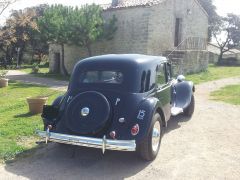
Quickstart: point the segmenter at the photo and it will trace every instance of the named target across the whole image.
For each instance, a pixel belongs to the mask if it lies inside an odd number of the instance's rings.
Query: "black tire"
[[[195,100],[194,95],[192,95],[190,104],[189,105],[184,111],[184,115],[190,117],[193,115],[195,107]]]
[[[163,133],[163,129],[161,117],[157,112],[153,117],[151,125],[149,131],[147,135],[143,140],[142,143],[138,144],[137,149],[137,151],[141,158],[148,161],[151,161],[155,159],[158,153],[160,148],[161,140]],[[153,149],[152,142],[153,128],[156,122],[159,122],[160,126],[160,136],[159,143],[157,148],[158,149],[154,151]]]

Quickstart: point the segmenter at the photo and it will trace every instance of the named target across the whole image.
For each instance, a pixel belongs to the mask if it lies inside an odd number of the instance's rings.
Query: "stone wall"
[[[180,58],[170,58],[173,68],[173,73],[175,76],[181,74],[185,74],[183,75],[200,72],[206,70],[208,67],[209,55],[208,51],[202,51],[188,50],[186,51],[179,51],[182,55],[182,57]]]
[[[211,52],[209,52],[209,63],[214,64],[218,62],[219,55]]]
[[[148,53],[151,54],[158,55],[168,50],[174,49],[175,27],[176,18],[182,18],[181,41],[187,40],[188,38],[195,37],[206,40],[208,35],[208,17],[206,14],[195,0],[182,1],[178,0],[169,0],[158,5],[151,7],[151,11],[149,25]],[[198,48],[201,49],[203,48]]]
[[[147,7],[134,7],[132,8],[128,8],[116,10],[109,10],[104,12],[104,16],[107,21],[110,18],[114,15],[116,16],[117,20],[117,27],[118,27],[117,31],[114,36],[114,39],[105,43],[110,47],[106,48],[112,53],[120,54],[125,53],[132,53],[147,54],[148,36],[149,32],[148,31],[149,24],[150,12],[151,9]]]
[[[208,20],[207,16],[198,4],[196,0],[191,0],[187,1],[183,0],[169,0],[157,5],[146,7],[142,6],[109,10],[105,11],[103,15],[106,20],[110,19],[115,15],[117,19],[117,25],[118,29],[112,40],[99,42],[92,45],[92,55],[113,54],[124,54],[131,53],[138,54],[161,55],[167,50],[171,50],[174,49],[175,23],[176,18],[183,18],[182,38],[192,37],[207,38]],[[67,70],[71,72],[76,62],[81,59],[88,57],[87,50],[84,48],[76,47],[65,45],[65,62]],[[59,46],[53,47],[50,50],[50,69],[53,68],[53,50],[59,51]],[[189,15],[188,8],[191,12]]]

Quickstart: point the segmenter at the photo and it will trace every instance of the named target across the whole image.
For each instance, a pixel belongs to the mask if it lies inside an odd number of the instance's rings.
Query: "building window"
[[[166,70],[166,82],[169,82],[171,80],[172,76],[172,72],[171,65],[168,63],[165,64]]]
[[[180,44],[182,39],[181,35],[182,27],[182,18],[176,18],[175,27],[175,33],[174,46],[176,47],[180,45],[178,44]]]

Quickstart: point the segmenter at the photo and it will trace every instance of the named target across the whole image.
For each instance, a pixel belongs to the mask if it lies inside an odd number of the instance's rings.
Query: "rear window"
[[[80,83],[104,83],[117,84],[121,84],[123,80],[123,74],[119,71],[88,71],[81,73],[80,78]]]

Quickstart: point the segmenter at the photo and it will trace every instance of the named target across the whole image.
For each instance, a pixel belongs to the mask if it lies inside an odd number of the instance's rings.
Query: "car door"
[[[162,108],[164,112],[165,118],[167,120],[169,120],[171,115],[171,71],[168,64],[166,63],[160,63],[156,68],[156,80],[157,90],[156,95],[163,107]]]

